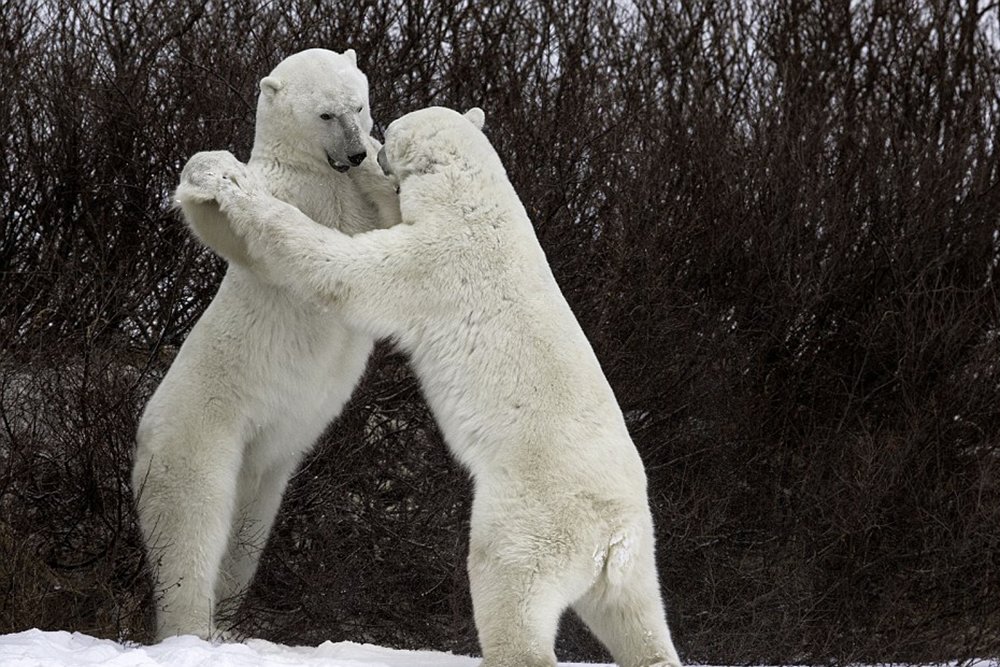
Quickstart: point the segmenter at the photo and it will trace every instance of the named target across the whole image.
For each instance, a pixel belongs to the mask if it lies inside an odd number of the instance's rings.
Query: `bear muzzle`
[[[367,151],[362,147],[360,151],[356,150],[348,154],[346,163],[336,158],[327,151],[326,153],[327,161],[333,169],[341,173],[345,172],[353,166],[358,166],[367,158]]]
[[[327,152],[326,154],[327,160],[330,166],[336,171],[340,173],[344,173],[350,169],[350,165],[341,163],[337,160],[331,155]]]

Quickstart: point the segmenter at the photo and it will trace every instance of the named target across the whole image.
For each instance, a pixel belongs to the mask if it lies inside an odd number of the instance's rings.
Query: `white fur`
[[[221,601],[236,605],[251,581],[285,487],[300,460],[347,401],[362,374],[374,342],[371,334],[347,328],[334,308],[300,300],[284,288],[261,280],[248,266],[245,243],[229,231],[216,202],[190,195],[181,187],[176,199],[194,233],[228,260],[230,265],[214,299],[196,324],[141,417],[133,476],[140,522],[149,549],[158,591],[157,637],[179,634],[215,635],[214,612]],[[367,81],[353,56],[313,48],[285,59],[260,83],[255,142],[245,174],[264,192],[294,205],[320,224],[353,233],[399,222],[398,197],[376,163],[377,144],[371,139]],[[341,174],[353,154],[368,153],[361,165]]]
[[[410,114],[391,124],[380,160],[399,182],[404,225],[351,237],[317,225],[301,212],[257,190],[243,168],[229,153],[198,154],[189,162],[180,191],[219,202],[235,233],[246,240],[253,265],[267,279],[326,306],[339,308],[348,321],[377,337],[393,337],[407,353],[451,451],[472,474],[475,487],[468,566],[477,627],[486,667],[555,666],[554,639],[560,614],[571,605],[624,667],[679,666],[660,598],[644,469],[599,363],[552,275],[529,220],[494,150],[481,132],[482,112],[475,110],[466,116],[435,107]]]

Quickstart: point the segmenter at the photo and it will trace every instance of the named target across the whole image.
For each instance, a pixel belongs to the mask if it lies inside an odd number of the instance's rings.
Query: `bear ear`
[[[267,76],[261,80],[259,85],[262,92],[266,94],[272,95],[281,90],[284,86],[284,81],[272,76]]]
[[[357,55],[355,49],[346,49],[342,55],[348,59],[357,68]]]
[[[480,107],[474,107],[465,112],[464,116],[467,119],[481,131],[485,122],[485,113]]]

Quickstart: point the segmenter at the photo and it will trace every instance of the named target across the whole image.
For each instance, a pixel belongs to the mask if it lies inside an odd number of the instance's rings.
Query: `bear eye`
[[[332,115],[328,113],[323,113],[319,115],[322,120],[330,120],[332,119]]]
[[[363,110],[363,105],[359,106],[358,106],[356,111],[357,113],[361,113]]]

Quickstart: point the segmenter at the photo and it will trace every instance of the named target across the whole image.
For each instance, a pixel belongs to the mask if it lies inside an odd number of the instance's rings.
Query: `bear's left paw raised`
[[[181,182],[176,194],[178,202],[188,201],[201,202],[214,200],[222,204],[232,197],[246,194],[254,188],[254,182],[247,168],[227,151],[208,151],[197,153],[187,161],[181,175]]]

